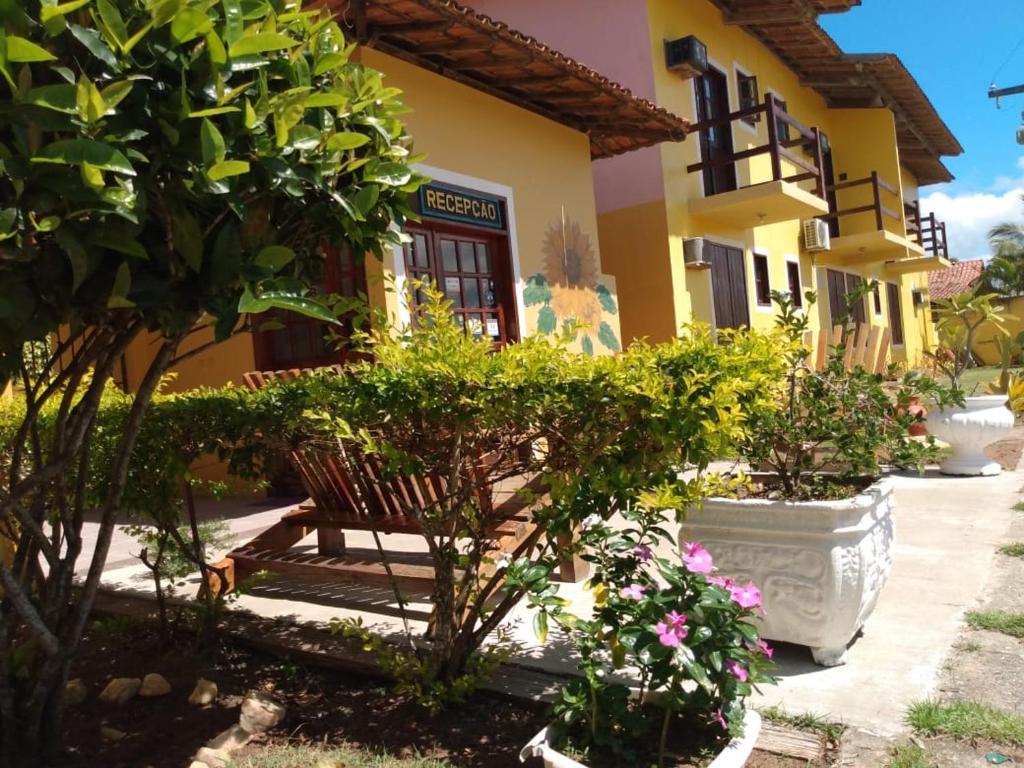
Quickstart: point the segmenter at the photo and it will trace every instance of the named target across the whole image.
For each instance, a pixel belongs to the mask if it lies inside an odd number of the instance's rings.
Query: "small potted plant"
[[[949,380],[951,388],[961,396],[959,404],[934,407],[928,418],[929,432],[950,446],[953,453],[940,464],[942,474],[973,476],[991,476],[1001,473],[1001,465],[986,456],[984,448],[1010,433],[1015,423],[1014,415],[1007,407],[1007,393],[1005,389],[987,395],[975,396],[963,390],[962,376],[972,363],[975,341],[981,331],[990,331],[998,337],[1008,336],[1005,323],[1013,318],[995,303],[996,294],[968,292],[936,303],[934,312],[941,345],[937,351],[928,354],[934,367]]]
[[[623,513],[627,527],[618,531],[595,517],[587,521],[580,538],[595,572],[588,585],[593,598],[592,616],[575,615],[557,601],[534,600],[538,632],[545,635],[549,617],[567,632],[580,657],[582,676],[566,685],[552,711],[553,721],[524,748],[520,758],[541,757],[548,768],[599,768],[603,766],[675,766],[694,758],[711,758],[712,768],[740,768],[748,759],[762,725],[758,714],[743,705],[757,684],[770,681],[772,649],[760,638],[754,622],[760,607],[760,590],[752,583],[738,584],[715,574],[712,555],[698,543],[690,544],[683,556],[661,557],[661,551],[675,551],[663,515],[636,508]]]
[[[911,370],[895,383],[859,367],[846,371],[843,345],[831,350],[826,368],[817,372],[807,365],[808,350],[800,343],[807,328],[807,315],[796,313],[789,295],[775,293],[780,330],[789,343],[787,374],[778,386],[776,408],[752,415],[737,449],[741,458],[760,471],[742,479],[731,492],[704,499],[701,505],[689,509],[681,525],[680,541],[700,540],[715,553],[722,572],[740,581],[752,580],[765,587],[764,608],[759,627],[765,638],[809,646],[817,663],[829,666],[844,663],[848,645],[873,610],[892,565],[894,484],[882,473],[882,461],[902,467],[920,466],[938,454],[933,438],[912,438],[908,428],[917,418],[908,407],[913,397],[926,397],[947,406],[954,395],[930,378]],[[808,293],[807,305],[814,303],[814,293]]]

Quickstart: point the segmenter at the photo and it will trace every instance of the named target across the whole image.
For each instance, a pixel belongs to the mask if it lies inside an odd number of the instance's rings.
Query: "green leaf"
[[[113,83],[103,88],[100,94],[109,111],[118,105],[122,100],[128,96],[132,89],[133,83],[130,79]]]
[[[289,135],[289,145],[300,150],[308,150],[316,148],[320,142],[320,131],[310,125],[297,125],[291,131]]]
[[[90,264],[88,254],[85,248],[69,227],[62,227],[55,232],[55,239],[64,252],[68,255],[72,270],[72,293],[76,292],[88,276],[90,272]]]
[[[204,249],[202,231],[198,222],[190,213],[180,213],[172,216],[171,225],[174,248],[182,257],[190,268],[195,272],[199,272],[202,266]]]
[[[148,254],[140,243],[132,237],[122,232],[110,230],[100,232],[90,237],[90,243],[114,251],[145,260],[148,259]]]
[[[598,339],[606,348],[614,352],[621,351],[621,345],[614,331],[606,321],[602,321],[599,326]]]
[[[534,633],[540,643],[545,644],[548,636],[548,624],[546,611],[539,611],[534,615],[533,625]]]
[[[24,38],[12,35],[7,35],[6,40],[7,49],[6,56],[7,60],[14,63],[30,63],[56,60],[58,58],[45,49]]]
[[[204,118],[200,128],[201,150],[204,165],[208,168],[224,160],[225,156],[225,143],[221,133],[213,122],[208,119]]]
[[[252,129],[256,124],[257,120],[256,113],[247,97],[244,101],[244,126],[248,129]]]
[[[340,132],[330,136],[327,141],[326,146],[329,151],[344,151],[360,147],[370,142],[370,137],[362,133],[350,132]]]
[[[241,7],[239,0],[222,0],[225,20],[224,37],[225,41],[230,45],[240,39],[243,33],[243,23]]]
[[[123,50],[127,54],[153,29],[154,25],[151,21],[144,25],[125,42],[123,46]]]
[[[325,73],[339,68],[347,63],[348,58],[340,53],[330,52],[319,58],[315,65],[313,75],[318,76]]]
[[[599,284],[594,288],[597,294],[601,305],[604,311],[610,314],[617,314],[617,304],[609,289],[604,284]]]
[[[401,186],[407,183],[412,177],[412,172],[409,167],[401,163],[394,163],[384,162],[368,168],[366,179],[370,181],[374,181],[389,186]]]
[[[49,232],[58,228],[61,222],[61,217],[54,215],[50,215],[39,220],[36,224],[36,229],[41,232]]]
[[[238,309],[240,313],[258,314],[273,309],[280,309],[297,313],[314,319],[333,324],[338,324],[337,320],[327,307],[314,299],[289,292],[277,291],[266,292],[257,298],[247,288],[240,300]]]
[[[158,28],[172,21],[181,9],[184,0],[157,0],[151,4],[149,8],[153,25]]]
[[[213,30],[213,22],[207,13],[197,8],[184,8],[175,15],[171,25],[171,36],[177,43],[185,43],[201,36],[205,36]]]
[[[135,172],[127,158],[113,146],[101,142],[85,139],[72,139],[54,142],[44,147],[32,158],[32,162],[41,162],[77,165],[88,163],[98,168],[125,175],[134,176]]]
[[[218,181],[230,177],[244,174],[249,172],[250,168],[250,164],[246,161],[230,160],[225,160],[215,164],[207,171],[207,177],[212,181]]]
[[[528,278],[524,291],[524,302],[527,307],[550,302],[552,297],[551,292],[546,279],[543,274],[537,273]]]
[[[85,28],[75,24],[69,24],[68,28],[76,39],[83,44],[90,53],[112,69],[118,69],[118,62],[112,51],[104,43],[100,35],[95,29]]]
[[[80,119],[89,124],[99,121],[106,113],[108,107],[100,91],[90,79],[83,73],[78,82],[76,90],[76,107]]]
[[[97,0],[97,9],[100,17],[103,23],[119,45],[122,46],[128,38],[128,32],[123,18],[118,8],[108,0]]]
[[[282,34],[270,32],[263,32],[241,37],[230,44],[228,51],[232,58],[255,54],[288,49],[300,45],[300,41]]]
[[[68,2],[55,5],[42,5],[40,12],[40,21],[44,24],[54,18],[68,14],[90,3],[92,0],[72,0]]]
[[[549,305],[545,305],[540,311],[538,315],[537,326],[538,331],[545,335],[549,335],[553,333],[557,325],[557,319],[554,311]]]
[[[282,268],[291,262],[296,258],[295,252],[290,248],[279,245],[271,245],[263,248],[256,257],[255,262],[257,265],[268,269],[275,273],[279,272]]]
[[[236,107],[230,106],[221,106],[219,107],[213,107],[190,112],[187,116],[188,119],[209,117],[224,114],[237,112],[240,110]]]
[[[224,65],[227,61],[227,52],[221,39],[215,31],[211,31],[206,34],[206,41],[207,49],[211,62],[216,65]]]
[[[353,201],[357,209],[364,217],[370,213],[379,200],[380,188],[376,185],[366,185],[355,196]]]
[[[77,114],[76,95],[76,86],[65,84],[55,84],[36,87],[29,90],[26,95],[25,102],[34,105],[61,112],[73,114]]]
[[[110,296],[107,303],[108,308],[128,308],[134,305],[127,297],[131,288],[132,280],[130,268],[127,262],[123,262],[117,269]]]
[[[81,176],[84,183],[88,186],[94,189],[102,189],[105,185],[102,169],[88,162],[83,162],[80,167]]]

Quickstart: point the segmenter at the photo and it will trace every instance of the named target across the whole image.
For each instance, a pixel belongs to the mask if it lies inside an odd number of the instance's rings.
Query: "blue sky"
[[[1015,136],[1024,108],[1024,95],[1005,98],[999,111],[986,92],[992,82],[1001,87],[1024,83],[1024,3],[1019,0],[863,0],[862,5],[846,13],[820,17],[823,25],[848,53],[897,52],[964,147],[964,156],[945,160],[957,179],[952,184],[923,188],[922,203],[949,222],[952,255],[965,259],[988,255],[985,233],[992,224],[1003,220],[1024,218],[1024,205],[1019,200],[1024,191],[1024,147],[1017,146]]]

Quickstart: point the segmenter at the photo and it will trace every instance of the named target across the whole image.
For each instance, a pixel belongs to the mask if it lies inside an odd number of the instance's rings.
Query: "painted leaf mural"
[[[564,213],[562,218],[548,227],[542,247],[543,271],[528,277],[524,291],[524,303],[528,306],[541,306],[537,321],[537,331],[550,336],[559,327],[578,327],[577,336],[584,354],[593,355],[595,350],[595,339],[607,350],[617,352],[621,350],[621,344],[611,324],[605,319],[605,315],[616,315],[618,311],[616,300],[610,289],[599,281],[601,277],[590,236],[584,232],[578,222],[565,218]]]

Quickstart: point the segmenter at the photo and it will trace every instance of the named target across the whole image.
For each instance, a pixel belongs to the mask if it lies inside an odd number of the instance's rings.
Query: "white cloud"
[[[988,232],[995,224],[1024,219],[1024,204],[1021,199],[1024,194],[1024,177],[1015,179],[999,179],[993,186],[993,192],[977,192],[935,191],[921,198],[922,213],[935,212],[937,218],[946,222],[950,256],[963,260],[987,258],[992,254],[988,241]]]

